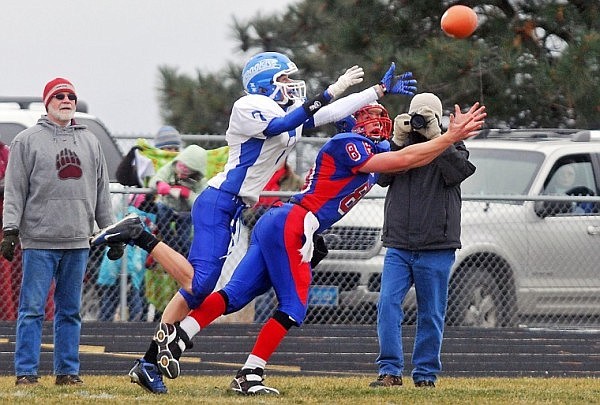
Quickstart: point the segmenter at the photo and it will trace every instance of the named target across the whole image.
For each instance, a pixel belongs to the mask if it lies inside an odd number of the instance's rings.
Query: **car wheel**
[[[456,326],[470,326],[486,328],[498,327],[501,326],[502,308],[501,292],[492,276],[486,271],[479,270],[467,271],[461,273],[452,285],[449,296],[448,311],[448,324]]]

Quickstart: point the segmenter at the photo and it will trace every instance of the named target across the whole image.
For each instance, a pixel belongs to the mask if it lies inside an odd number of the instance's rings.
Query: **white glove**
[[[437,138],[441,135],[441,129],[438,123],[438,121],[433,110],[426,106],[424,106],[417,109],[415,113],[423,116],[427,124],[425,128],[419,129],[414,130],[419,133],[429,140]]]
[[[394,126],[392,140],[397,146],[402,146],[407,138],[411,130],[410,121],[410,114],[404,113],[395,117],[394,122]]]
[[[363,82],[364,70],[360,67],[356,65],[348,69],[347,69],[345,73],[339,77],[335,83],[330,85],[327,89],[328,93],[333,97],[331,98],[336,98],[342,94],[347,88],[351,86]]]

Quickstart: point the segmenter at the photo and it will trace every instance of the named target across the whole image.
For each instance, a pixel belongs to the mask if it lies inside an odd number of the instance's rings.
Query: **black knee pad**
[[[222,296],[223,299],[225,303],[225,310],[227,313],[227,309],[229,304],[229,300],[228,296],[224,290],[218,290],[217,293]]]
[[[297,326],[297,324],[290,316],[283,312],[279,310],[277,310],[274,314],[272,318],[278,322],[287,330],[288,330],[293,326]]]

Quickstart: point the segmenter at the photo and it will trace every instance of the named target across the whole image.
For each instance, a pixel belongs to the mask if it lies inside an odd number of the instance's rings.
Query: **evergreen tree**
[[[473,36],[462,40],[449,38],[441,31],[439,22],[443,12],[454,2],[390,0],[303,0],[291,5],[282,15],[258,15],[247,22],[234,21],[233,30],[240,47],[249,56],[265,50],[284,52],[299,66],[301,78],[307,81],[308,95],[314,95],[336,79],[347,67],[357,64],[366,68],[365,86],[356,86],[348,91],[355,91],[377,82],[393,60],[400,71],[412,71],[418,82],[419,92],[429,91],[438,94],[447,108],[455,104],[465,107],[479,100],[488,107],[488,126],[600,128],[600,2],[583,0],[465,1],[459,3],[473,6],[479,17],[479,25]],[[241,95],[240,66],[231,65],[223,75],[199,71],[195,80],[165,66],[160,69],[163,86],[159,90],[164,120],[186,133],[224,133],[232,103]],[[410,100],[402,97],[387,97],[384,102],[393,115],[406,111]]]

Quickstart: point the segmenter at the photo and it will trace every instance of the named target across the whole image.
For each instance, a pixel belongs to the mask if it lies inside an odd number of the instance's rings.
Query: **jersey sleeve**
[[[326,152],[332,156],[338,164],[338,166],[342,166],[348,168],[352,173],[356,173],[376,152],[374,144],[366,138],[358,135],[340,134],[331,139],[328,143]]]
[[[266,137],[263,132],[273,118],[285,116],[285,112],[276,102],[269,98],[261,95],[247,95],[237,100],[234,104],[229,123],[228,134],[243,135],[265,139]]]

